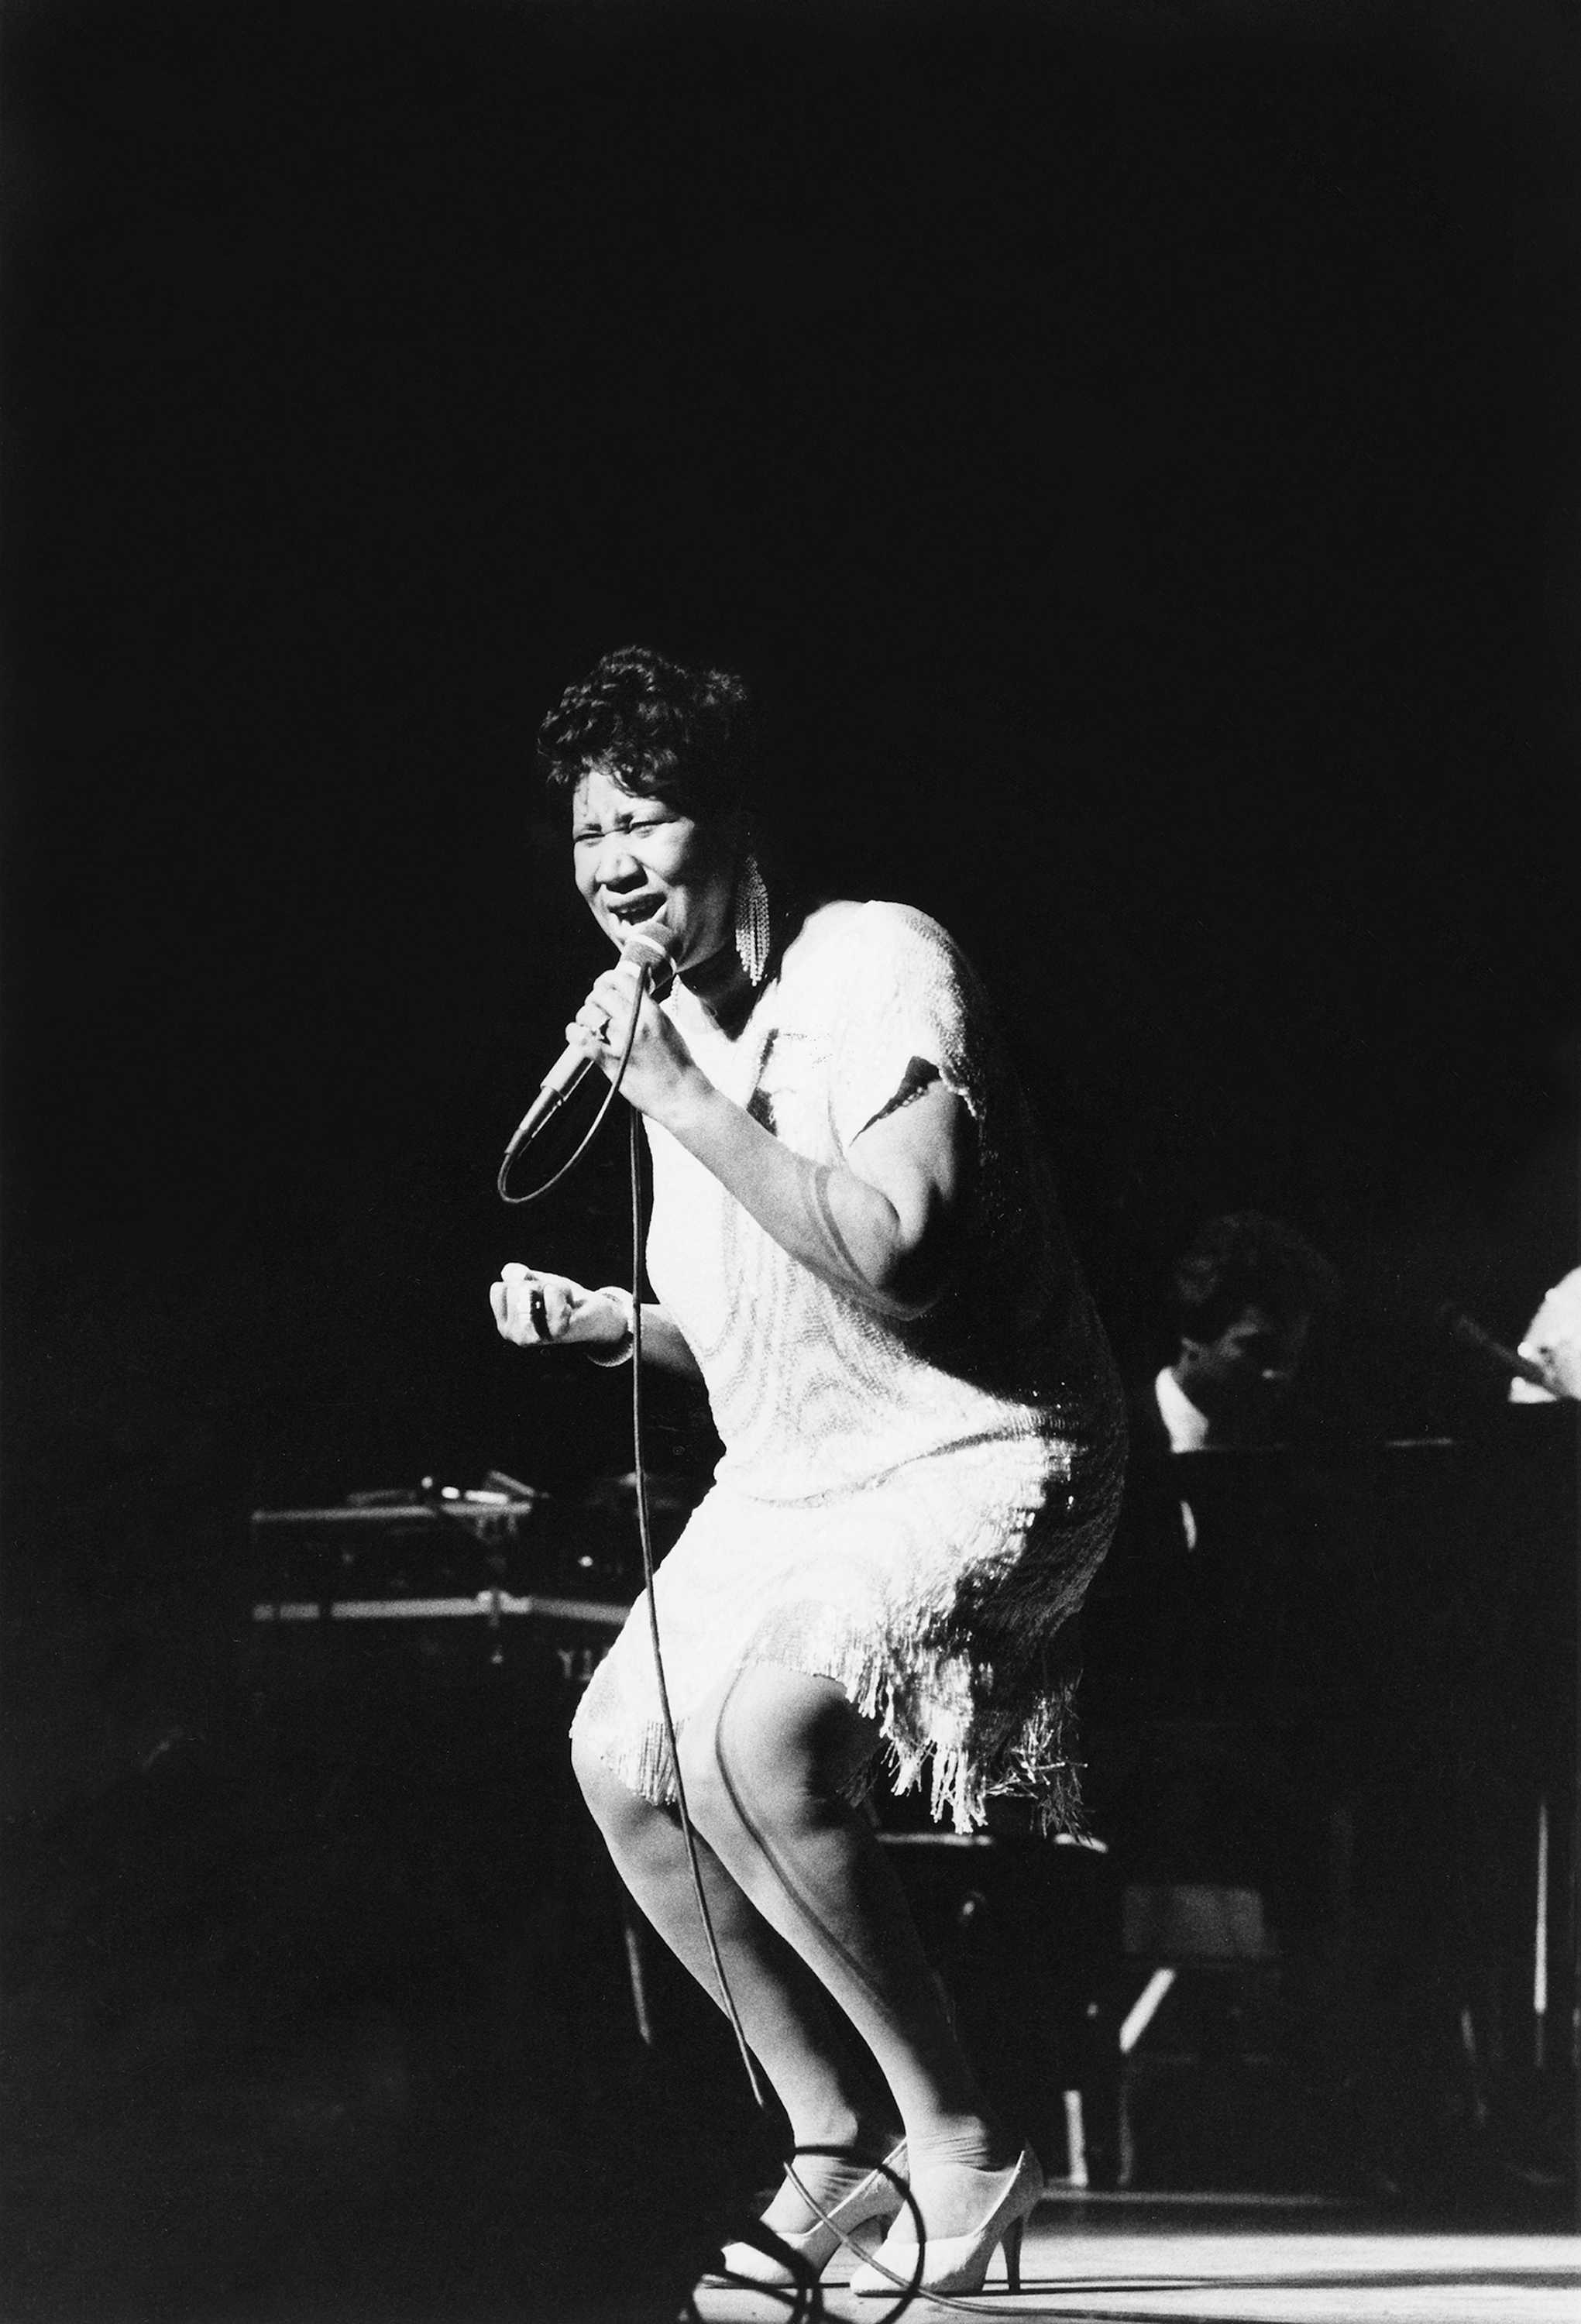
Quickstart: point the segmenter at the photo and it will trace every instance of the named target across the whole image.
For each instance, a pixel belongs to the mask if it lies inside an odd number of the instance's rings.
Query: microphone
[[[671,956],[676,939],[661,915],[634,927],[622,945],[618,970],[630,973],[640,984],[646,976],[649,989],[657,998],[666,991],[673,978]],[[538,1094],[509,1141],[504,1154],[507,1162],[556,1111],[591,1068],[593,1061],[582,1050],[568,1045],[542,1083]]]
[[[1540,1388],[1549,1388],[1548,1379],[1539,1364],[1495,1339],[1470,1315],[1449,1302],[1446,1302],[1438,1308],[1435,1320],[1439,1327],[1461,1345],[1477,1354],[1509,1378],[1519,1378]]]

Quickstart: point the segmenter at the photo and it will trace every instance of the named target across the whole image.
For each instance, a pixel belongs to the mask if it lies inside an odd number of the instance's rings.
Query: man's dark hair
[[[1172,1276],[1180,1328],[1194,1338],[1212,1338],[1223,1331],[1246,1306],[1257,1306],[1280,1322],[1301,1314],[1315,1314],[1335,1304],[1340,1293],[1339,1278],[1329,1262],[1291,1226],[1255,1211],[1219,1215],[1207,1222],[1174,1265]]]
[[[625,788],[640,796],[661,798],[685,814],[707,819],[752,806],[758,770],[752,706],[743,679],[724,670],[689,669],[648,648],[633,644],[604,654],[584,678],[571,686],[541,724],[538,744],[538,766],[551,794],[568,798],[590,769],[600,764]]]

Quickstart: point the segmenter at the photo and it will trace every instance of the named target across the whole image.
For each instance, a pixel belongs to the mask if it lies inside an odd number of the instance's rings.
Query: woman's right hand
[[[521,1346],[570,1345],[614,1348],[627,1337],[628,1316],[605,1290],[591,1290],[562,1276],[510,1261],[489,1290],[491,1305],[501,1337]]]

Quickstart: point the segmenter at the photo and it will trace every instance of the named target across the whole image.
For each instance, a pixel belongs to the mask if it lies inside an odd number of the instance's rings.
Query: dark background
[[[494,1339],[485,1289],[513,1254],[606,1280],[622,1269],[622,1139],[538,1214],[503,1214],[493,1167],[597,958],[530,775],[535,723],[600,650],[635,637],[749,672],[770,715],[786,823],[834,885],[924,903],[974,949],[1016,1020],[1102,1303],[1129,1348],[1149,1344],[1163,1261],[1209,1210],[1251,1204],[1294,1220],[1335,1258],[1351,1293],[1328,1386],[1348,1424],[1382,1434],[1452,1425],[1501,1394],[1448,1365],[1429,1319],[1451,1297],[1509,1339],[1575,1259],[1577,163],[1574,28],[1557,4],[737,7],[13,4],[6,13],[6,1075],[8,1803],[25,1814],[92,1790],[224,1692],[247,1577],[247,1509],[499,1466],[541,1484],[629,1466],[619,1384],[530,1367]]]
[[[493,1341],[483,1295],[506,1256],[620,1271],[622,1139],[545,1212],[508,1219],[492,1194],[493,1163],[596,960],[530,774],[535,722],[601,650],[635,636],[750,672],[776,731],[785,821],[833,884],[924,902],[974,947],[1016,1018],[1104,1306],[1126,1341],[1155,1321],[1159,1266],[1208,1211],[1250,1203],[1297,1221],[1347,1272],[1349,1404],[1396,1431],[1442,1421],[1443,1368],[1422,1319],[1453,1297],[1512,1339],[1575,1256],[1577,149],[1574,40],[1557,5],[799,7],[33,5],[7,11],[8,1020],[5,1108],[13,1608],[45,1585],[90,1629],[234,1571],[247,1507],[414,1479],[625,1467],[622,1399],[575,1370],[533,1376]]]

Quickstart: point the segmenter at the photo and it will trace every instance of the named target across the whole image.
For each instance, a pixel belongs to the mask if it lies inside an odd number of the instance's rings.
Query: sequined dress
[[[1067,1756],[1071,1668],[1064,1633],[1109,1542],[1122,1480],[1125,1422],[1112,1361],[1065,1238],[1035,1130],[981,985],[944,930],[910,907],[877,902],[827,907],[812,916],[738,1033],[728,1038],[680,983],[665,1003],[708,1078],[798,1154],[835,1166],[924,1063],[967,1102],[978,1130],[977,1170],[962,1249],[946,1288],[922,1317],[895,1322],[823,1282],[790,1257],[664,1129],[648,1124],[655,1189],[646,1257],[651,1285],[700,1365],[723,1452],[712,1484],[659,1568],[656,1592],[665,1671],[676,1729],[745,1660],[758,1659],[832,1678],[881,1727],[896,1791],[930,1774],[933,1813],[973,1830],[994,1792],[1030,1794],[1054,1825],[1075,1820],[1078,1793]],[[634,1791],[661,1805],[675,1799],[673,1765],[662,1726],[643,1598],[589,1685],[573,1729]]]

